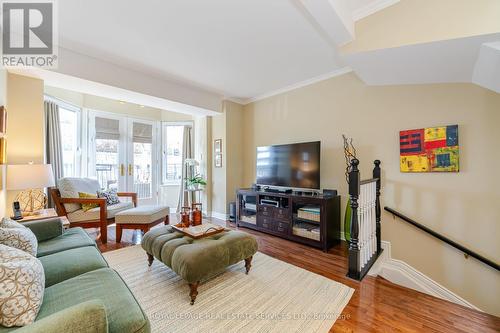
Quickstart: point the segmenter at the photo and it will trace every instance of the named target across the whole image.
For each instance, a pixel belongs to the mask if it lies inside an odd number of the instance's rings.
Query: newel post
[[[380,166],[381,162],[379,159],[374,161],[375,166],[373,170],[373,179],[377,179],[376,184],[376,201],[375,205],[376,219],[376,229],[377,249],[377,253],[381,253],[381,212],[380,197],[381,191],[380,193],[381,185],[381,170]]]
[[[352,210],[351,214],[350,233],[351,238],[349,246],[349,267],[348,276],[355,279],[360,279],[360,252],[358,236],[359,236],[358,207],[358,200],[360,192],[360,175],[358,167],[359,163],[359,159],[353,159],[351,162],[351,167],[349,173],[349,187],[350,205]]]

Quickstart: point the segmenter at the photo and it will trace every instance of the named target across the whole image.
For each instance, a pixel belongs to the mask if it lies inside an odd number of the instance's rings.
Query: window
[[[79,151],[79,141],[78,137],[79,129],[79,112],[59,105],[59,112],[61,136],[63,161],[63,177],[78,177],[80,174]]]
[[[182,177],[182,152],[184,124],[174,123],[164,123],[162,127],[162,154],[163,158],[162,169],[162,182],[165,184],[180,184]]]

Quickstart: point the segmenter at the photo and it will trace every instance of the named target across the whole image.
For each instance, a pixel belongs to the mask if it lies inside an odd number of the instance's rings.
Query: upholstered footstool
[[[190,287],[191,306],[194,302],[198,293],[197,289],[200,283],[225,271],[228,266],[244,260],[247,275],[250,269],[252,257],[257,251],[258,247],[256,239],[252,235],[239,231],[227,230],[212,236],[199,239],[194,239],[174,230],[171,226],[162,226],[146,233],[141,241],[142,248],[146,251],[149,265],[153,263],[154,257],[174,271],[188,283]]]
[[[163,222],[165,225],[169,224],[169,207],[165,206],[151,205],[143,205],[116,213],[115,217],[116,229],[116,239],[119,244],[121,242],[122,232],[123,229],[140,229],[145,233],[149,231],[151,227]]]

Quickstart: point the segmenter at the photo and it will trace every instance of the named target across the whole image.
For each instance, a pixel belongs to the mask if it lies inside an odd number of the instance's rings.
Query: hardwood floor
[[[452,303],[403,287],[394,284],[382,278],[367,276],[361,283],[346,277],[347,267],[347,246],[345,242],[333,248],[327,253],[313,248],[247,229],[240,229],[257,237],[260,252],[342,283],[355,289],[355,293],[341,316],[329,332],[483,332],[500,332],[500,318],[483,313]],[[98,241],[99,248],[104,252],[140,243],[142,234],[138,231],[125,230],[120,244],[116,243],[114,226],[110,226],[108,233],[108,244],[102,244]],[[212,219],[212,222],[226,225],[224,221]],[[97,232],[88,231],[97,238]],[[227,224],[228,227],[234,228],[234,224]],[[170,223],[177,223],[173,217]]]

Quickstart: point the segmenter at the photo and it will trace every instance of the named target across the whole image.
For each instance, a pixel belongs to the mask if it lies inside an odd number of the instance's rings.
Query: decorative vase
[[[193,203],[192,206],[192,225],[196,226],[202,224],[202,203]]]
[[[181,224],[182,224],[184,228],[186,228],[190,226],[190,207],[182,207],[181,212]]]
[[[350,241],[350,231],[351,221],[352,209],[350,203],[350,199],[348,199],[347,202],[345,211],[344,222],[344,236],[346,241]]]

